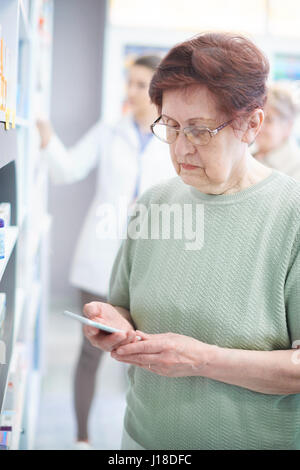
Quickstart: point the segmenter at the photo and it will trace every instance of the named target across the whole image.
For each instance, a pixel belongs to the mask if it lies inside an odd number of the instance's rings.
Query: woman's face
[[[194,146],[181,132],[177,137],[176,141],[170,145],[170,151],[173,164],[177,173],[185,183],[194,186],[202,192],[213,194],[222,194],[236,179],[240,170],[240,163],[244,156],[247,146],[229,124],[215,136],[211,138],[208,144],[204,146]],[[206,87],[194,86],[187,89],[171,90],[163,92],[162,112],[163,122],[180,129],[193,125],[203,126],[213,130],[224,122],[230,120],[230,116],[221,116],[217,109],[214,98]],[[183,164],[194,165],[189,169],[184,168]]]
[[[270,152],[281,146],[285,140],[289,137],[292,129],[292,125],[290,121],[283,118],[280,115],[275,109],[267,104],[265,108],[265,118],[261,130],[256,139],[256,143],[259,151],[266,153]]]
[[[154,106],[150,103],[150,98],[148,92],[150,83],[153,75],[153,71],[149,68],[144,66],[134,65],[130,68],[129,72],[127,84],[127,99],[133,114],[138,114],[146,112],[149,108]]]

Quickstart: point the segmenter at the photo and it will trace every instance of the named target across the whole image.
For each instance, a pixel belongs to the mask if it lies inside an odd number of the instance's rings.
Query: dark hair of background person
[[[230,33],[211,33],[200,34],[186,41],[174,46],[161,61],[153,77],[150,85],[149,94],[152,101],[161,111],[163,90],[180,89],[194,85],[205,85],[215,98],[216,104],[220,112],[231,119],[235,119],[247,116],[256,109],[264,107],[267,96],[266,82],[269,74],[269,63],[266,57],[251,40],[243,36]]]
[[[162,59],[161,58],[161,57],[154,55],[145,55],[137,58],[133,63],[133,65],[143,66],[148,68],[154,71],[156,71]]]

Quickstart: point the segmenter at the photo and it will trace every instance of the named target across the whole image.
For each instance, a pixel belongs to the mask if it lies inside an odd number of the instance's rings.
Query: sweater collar
[[[223,204],[243,201],[244,200],[253,194],[255,194],[271,183],[275,179],[279,177],[282,173],[274,169],[270,175],[259,182],[241,191],[231,194],[220,194],[222,195],[207,194],[200,191],[194,187],[189,185],[189,191],[193,198],[206,203],[215,204]]]

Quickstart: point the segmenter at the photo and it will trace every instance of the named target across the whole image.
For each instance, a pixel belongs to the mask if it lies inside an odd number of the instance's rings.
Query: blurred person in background
[[[47,161],[52,181],[57,184],[69,184],[84,179],[94,167],[98,167],[97,189],[93,202],[88,212],[77,246],[71,269],[70,283],[80,289],[82,306],[94,300],[106,301],[107,297],[110,273],[121,239],[114,231],[115,227],[111,227],[112,231],[106,237],[100,234],[107,233],[108,220],[104,208],[110,205],[117,216],[118,227],[126,227],[127,215],[122,209],[130,207],[139,195],[155,183],[175,175],[174,169],[168,155],[168,149],[154,137],[149,126],[157,116],[157,109],[150,101],[148,93],[150,81],[161,59],[154,55],[138,57],[129,69],[127,83],[127,100],[131,113],[123,117],[112,127],[99,120],[73,148],[67,150],[53,130],[49,121],[39,120],[37,124],[40,133],[42,158]],[[89,449],[88,418],[95,390],[96,374],[102,354],[101,350],[92,346],[84,336],[81,349],[75,372],[74,397],[77,426],[77,441],[74,449]]]
[[[253,155],[265,165],[269,167],[274,168],[300,181],[300,149],[293,134],[293,129],[299,108],[293,92],[290,87],[284,84],[273,84],[269,87],[265,113],[265,119],[261,130],[256,139],[253,151]]]

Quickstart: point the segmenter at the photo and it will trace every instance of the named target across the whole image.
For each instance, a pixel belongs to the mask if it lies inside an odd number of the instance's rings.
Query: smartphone
[[[96,321],[93,321],[81,315],[76,314],[72,312],[65,310],[63,313],[68,316],[79,321],[84,324],[94,327],[109,333],[121,332],[125,330],[123,330],[118,329],[105,325],[104,325]]]

